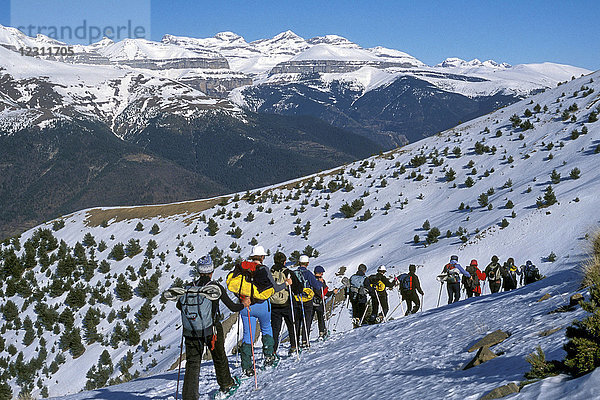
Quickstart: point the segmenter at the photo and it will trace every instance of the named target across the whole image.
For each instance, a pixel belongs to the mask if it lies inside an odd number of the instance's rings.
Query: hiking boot
[[[327,337],[328,336],[326,331],[324,331],[319,333],[319,339],[321,340],[325,340]]]
[[[252,369],[244,369],[243,371],[243,375],[247,377],[251,377],[254,376],[254,370]]]
[[[297,352],[297,348],[295,347],[291,347],[288,352],[288,355],[292,355]]]
[[[234,376],[231,384],[227,386],[220,388],[220,392],[224,395],[230,395],[234,393],[239,388],[241,381],[239,377],[235,376]]]
[[[277,362],[278,358],[276,355],[272,355],[267,357],[264,359],[264,366],[267,367],[277,365]]]
[[[300,347],[302,349],[308,349],[309,347],[309,343],[305,341],[303,341]]]

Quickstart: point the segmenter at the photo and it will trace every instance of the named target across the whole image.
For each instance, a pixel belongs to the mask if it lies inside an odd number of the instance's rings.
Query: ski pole
[[[178,370],[177,383],[175,400],[179,399],[178,398],[179,385],[180,379],[181,363],[183,347],[184,336],[183,335],[183,328],[182,330],[182,334],[180,346],[180,353],[179,357]]]
[[[327,330],[329,333],[329,330],[333,313],[333,309],[335,301],[335,297],[336,295],[334,292],[334,295],[330,297],[332,297],[330,311],[329,316],[327,320]]]
[[[424,294],[422,294],[421,297],[421,304],[420,311],[423,312],[424,298]]]
[[[301,306],[303,317],[302,326],[303,324],[304,333],[307,341],[307,345],[310,349],[310,339],[309,334],[307,330],[307,323],[305,311],[304,306],[303,296],[304,295],[300,294]]]
[[[485,290],[486,282],[484,279],[484,282],[482,290],[482,295],[486,294],[485,293]]]
[[[368,309],[368,301],[367,301],[364,312],[363,313],[362,318],[361,318],[358,326],[361,327],[363,322],[365,315],[366,317],[366,313]]]
[[[299,346],[295,322],[294,310],[293,303],[293,296],[291,288],[291,286],[288,286],[288,287],[290,294],[290,300],[289,298],[290,303],[292,322],[294,327],[293,331],[295,347],[296,347],[296,354],[299,361],[299,353],[298,346]]]
[[[342,314],[343,309],[342,311],[341,309],[338,315],[338,319],[337,317],[336,322],[334,325],[333,331],[336,331],[339,321],[340,318]],[[348,300],[346,304],[346,309],[348,308],[350,301],[349,297],[348,296]],[[345,299],[344,300],[345,302]]]
[[[254,348],[254,344],[253,337],[251,320],[250,313],[250,309],[251,308],[247,307],[249,329],[251,342],[251,349],[253,361],[253,365],[255,381],[255,387],[256,391],[258,389],[257,380],[256,366]]]
[[[239,340],[240,332],[240,323],[241,317],[239,313],[237,315],[237,338],[236,345],[237,357],[240,369],[241,369],[241,365],[240,346],[240,338]]]
[[[438,308],[440,303],[441,297],[441,295],[443,287],[443,282],[441,282],[441,283],[438,299],[437,306]]]

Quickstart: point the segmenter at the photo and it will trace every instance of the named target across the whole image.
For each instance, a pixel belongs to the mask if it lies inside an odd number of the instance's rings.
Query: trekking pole
[[[307,345],[310,349],[310,340],[309,333],[307,330],[307,323],[306,316],[305,312],[303,299],[303,295],[301,294],[300,296],[302,312],[303,316],[303,324],[304,332],[306,336],[307,341]]]
[[[256,366],[254,348],[254,344],[252,332],[252,326],[250,318],[250,309],[248,306],[247,310],[248,314],[248,322],[250,335],[251,343],[251,348],[253,363],[254,374],[255,380],[255,389],[258,390],[257,379]]]
[[[182,330],[182,334],[180,346],[180,352],[178,366],[178,371],[177,380],[176,393],[175,400],[179,399],[178,398],[179,385],[180,379],[181,363],[183,347],[184,336],[183,335],[183,328]]]
[[[338,315],[338,319],[337,317],[336,322],[334,325],[333,331],[336,331],[339,321],[340,318],[342,314],[343,309],[342,311],[341,309]],[[346,309],[348,308],[350,301],[349,297],[348,296],[348,300],[346,304]],[[344,300],[345,302],[345,299]]]
[[[387,314],[384,322],[387,322],[392,315],[398,308],[403,300],[402,301],[402,296],[399,287],[398,292],[399,304],[390,312]],[[397,280],[396,278],[395,280]]]
[[[239,312],[237,315],[237,336],[236,347],[237,357],[240,370],[241,369],[241,365],[240,346],[240,339],[239,341],[240,333],[240,323],[241,317]]]
[[[487,280],[486,282],[484,279],[484,282],[482,290],[482,295],[486,294],[485,293],[485,289]]]
[[[299,359],[299,353],[298,346],[299,346],[295,322],[294,312],[293,301],[293,296],[291,288],[291,286],[288,286],[288,287],[290,294],[290,304],[292,321],[294,329],[293,328],[293,333],[296,346],[296,354],[299,361],[300,357]]]
[[[334,308],[335,298],[336,294],[334,292],[334,295],[330,297],[332,297],[330,311],[329,316],[327,320],[327,326],[326,328],[329,334],[329,330],[333,313],[333,306]]]
[[[438,298],[437,306],[438,308],[440,303],[441,297],[441,295],[443,287],[443,282],[442,280],[441,284]]]
[[[366,313],[368,309],[368,300],[367,303],[365,307],[365,309],[359,323],[358,327],[362,326],[363,321],[365,316],[366,316]]]

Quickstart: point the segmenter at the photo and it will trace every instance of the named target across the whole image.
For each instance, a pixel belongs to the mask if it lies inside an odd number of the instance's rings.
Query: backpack
[[[366,276],[365,275],[361,275],[355,274],[350,279],[350,293],[351,297],[361,296],[365,296],[366,294],[366,290],[364,286],[364,282],[366,278]]]
[[[534,281],[538,279],[539,274],[539,270],[538,269],[535,265],[531,264],[532,265],[526,265],[524,269],[524,273],[526,278],[530,281]]]
[[[265,300],[271,297],[275,291],[268,277],[268,273],[266,268],[253,262],[244,261],[237,265],[232,272],[228,274],[226,281],[228,289],[240,296],[250,297],[253,300]]]
[[[204,286],[192,286],[186,289],[184,294],[178,300],[181,305],[181,313],[184,336],[203,337],[210,335],[209,329],[213,327],[214,321],[216,316],[213,312],[213,301],[218,300],[221,295],[221,291],[217,285],[210,283]]]
[[[399,285],[402,292],[407,292],[413,290],[412,276],[408,274],[405,273],[398,276]]]
[[[453,264],[450,263],[445,266],[446,271],[448,275],[447,276],[446,282],[451,284],[460,282],[460,278],[458,270]]]
[[[312,288],[310,288],[308,283],[304,275],[303,271],[296,269],[294,273],[302,285],[303,289],[301,294],[295,294],[294,299],[299,302],[307,302],[312,300],[314,296],[314,292]]]
[[[376,275],[372,275],[369,279],[371,287],[377,291],[378,292],[382,292],[386,290],[386,286],[384,282],[380,279],[377,279],[377,273]]]
[[[287,287],[282,290],[274,293],[270,298],[271,303],[277,305],[282,305],[287,303],[289,299],[289,292]],[[276,283],[280,284],[286,281],[286,277],[283,270],[284,269],[276,271],[272,271],[273,277]]]
[[[478,269],[475,267],[468,266],[470,267],[467,267],[467,272],[471,275],[471,279],[466,278],[466,283],[468,283],[464,286],[468,286],[472,291],[480,285],[480,281],[478,275]]]

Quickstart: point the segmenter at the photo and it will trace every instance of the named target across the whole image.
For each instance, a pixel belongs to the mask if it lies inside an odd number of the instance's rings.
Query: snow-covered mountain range
[[[156,92],[167,86],[167,94],[160,100],[169,99],[176,103],[203,96],[230,97],[233,102],[252,111],[314,115],[345,128],[354,127],[346,119],[356,120],[361,130],[392,131],[396,137],[392,142],[398,143],[405,134],[390,126],[370,128],[360,125],[374,125],[372,122],[351,113],[351,105],[378,88],[382,103],[388,102],[383,89],[402,78],[409,77],[430,85],[436,90],[475,100],[503,95],[503,99],[492,102],[496,107],[589,71],[581,68],[549,63],[512,66],[490,60],[483,62],[451,58],[435,66],[428,66],[410,55],[400,51],[383,47],[364,48],[340,36],[328,35],[307,40],[290,31],[283,32],[272,38],[246,42],[243,37],[231,32],[221,32],[211,38],[194,38],[165,35],[160,43],[141,39],[127,39],[116,43],[107,38],[88,46],[73,45],[73,55],[48,55],[35,57],[14,57],[22,48],[63,47],[68,45],[45,36],[29,37],[15,28],[0,26],[0,45],[14,53],[1,53],[0,69],[11,86],[0,88],[4,103],[0,123],[3,131],[20,129],[24,124],[45,121],[55,112],[60,115],[64,107],[87,107],[85,115],[92,114],[103,121],[112,120],[115,130],[130,131],[141,122],[130,114],[143,114],[156,107],[133,105],[128,115],[119,114],[132,103],[139,103],[139,91],[150,92],[146,103],[156,102]],[[22,119],[5,112],[8,101],[17,102],[20,97],[12,86],[30,84],[26,79],[37,80],[36,84],[55,87],[59,82],[66,92],[75,91],[73,97],[58,93],[55,97],[64,104],[50,103],[50,110],[36,110],[37,119],[29,115],[35,104],[12,104],[12,108],[30,116]],[[262,93],[275,90],[284,93],[293,85],[302,84],[304,90],[293,96],[285,94],[285,100],[266,97]],[[350,106],[336,111],[347,117],[337,119],[313,109],[326,106],[332,109],[349,102]],[[461,110],[458,114],[463,120],[491,111],[490,105],[477,110]],[[316,99],[313,90],[327,94],[328,100]],[[390,120],[401,116],[381,115],[379,119]],[[308,104],[303,104],[298,96],[307,97]],[[117,119],[128,126],[114,125]],[[189,114],[190,108],[184,107],[183,115]],[[430,134],[436,131],[427,130],[418,134]],[[64,64],[77,64],[78,69]],[[90,93],[85,97],[76,92]],[[39,62],[38,58],[46,59],[46,63]],[[231,106],[221,101],[226,108]]]
[[[252,244],[258,242],[271,252],[304,252],[312,256],[310,266],[323,265],[330,287],[339,287],[342,277],[352,275],[361,262],[372,272],[383,263],[393,275],[406,271],[409,263],[424,265],[418,271],[425,293],[423,314],[351,332],[349,314],[342,301],[335,307],[333,318],[341,318],[334,338],[296,361],[284,360],[278,369],[259,376],[260,392],[253,392],[250,384],[243,385],[236,398],[270,398],[309,389],[320,395],[343,392],[345,398],[381,397],[381,388],[350,377],[349,364],[371,381],[384,379],[389,395],[414,397],[475,398],[496,386],[520,379],[529,366],[523,358],[540,344],[551,358],[562,358],[565,327],[583,312],[547,315],[579,288],[577,270],[585,257],[587,236],[597,228],[600,143],[600,73],[596,72],[570,81],[421,141],[297,180],[210,199],[164,205],[85,209],[39,226],[2,245],[4,276],[0,284],[3,312],[9,300],[19,312],[18,317],[3,315],[3,345],[0,361],[14,393],[25,387],[34,392],[57,396],[78,392],[94,379],[93,369],[105,349],[115,367],[109,375],[116,382],[140,375],[143,380],[70,397],[76,399],[106,396],[117,399],[143,395],[149,398],[170,398],[174,393],[176,374],[172,369],[179,355],[179,315],[173,304],[165,304],[158,294],[179,279],[189,280],[190,262],[211,251],[220,264],[214,277],[222,280],[236,259],[247,257]],[[436,309],[440,284],[434,279],[452,254],[458,254],[463,265],[475,258],[484,266],[494,253],[504,260],[512,256],[519,265],[531,259],[547,278],[529,287]],[[511,331],[511,339],[501,346],[502,355],[473,370],[460,370],[469,357],[464,350],[484,333],[497,329]],[[529,386],[519,395],[526,399],[553,392],[552,399],[563,393],[557,381]],[[217,388],[212,369],[203,368],[202,394],[206,397]],[[598,374],[573,384],[588,393]],[[236,328],[228,329],[226,348],[229,352],[235,344]],[[346,217],[341,211],[343,204],[352,205],[356,215]],[[546,302],[536,302],[545,292],[553,296]],[[398,298],[391,293],[391,305],[395,308]],[[120,244],[125,245],[126,255],[119,255]],[[123,281],[132,288],[127,296]],[[538,334],[558,327],[552,334]],[[285,389],[275,382],[287,381]],[[58,240],[53,246],[49,233]]]

